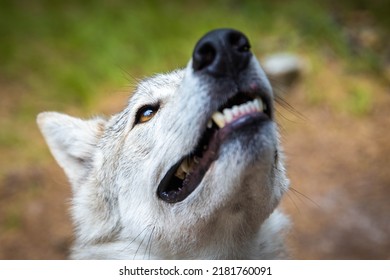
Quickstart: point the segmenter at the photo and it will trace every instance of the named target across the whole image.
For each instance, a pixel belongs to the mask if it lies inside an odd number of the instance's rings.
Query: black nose
[[[232,29],[217,29],[208,33],[199,40],[194,49],[192,65],[194,71],[203,71],[215,77],[221,77],[226,76],[235,77],[241,71],[247,67],[251,56],[249,40],[247,38],[243,33]]]

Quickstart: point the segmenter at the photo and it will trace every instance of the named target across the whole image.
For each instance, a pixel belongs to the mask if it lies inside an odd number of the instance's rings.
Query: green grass
[[[3,63],[2,74],[8,79],[14,81],[23,81],[34,94],[63,103],[70,104],[88,105],[104,85],[117,85],[123,81],[128,70],[133,77],[152,72],[163,71],[179,66],[183,66],[191,55],[191,50],[196,39],[209,29],[227,25],[239,27],[249,23],[250,19],[244,20],[245,12],[235,18],[228,15],[234,11],[229,6],[194,2],[180,5],[164,1],[131,1],[131,5],[124,1],[110,1],[110,3],[95,1],[43,1],[38,4],[27,2],[20,4],[10,1],[1,11],[1,34],[5,41],[0,47],[0,58]]]
[[[348,94],[348,98],[347,103],[346,101],[348,111],[358,116],[363,116],[370,112],[371,112],[373,104],[372,95],[372,93],[366,88],[362,86],[354,86],[349,90]]]
[[[308,55],[315,60],[321,60],[325,55],[345,61],[352,68],[362,71],[379,69],[379,57],[372,51],[364,53],[359,58],[352,54],[341,28],[330,11],[332,6],[325,6],[326,1],[282,1],[230,0],[165,1],[161,0],[145,1],[124,1],[119,0],[105,1],[48,0],[36,1],[23,1],[3,0],[0,4],[0,85],[15,86],[21,87],[27,94],[23,94],[23,102],[11,113],[10,117],[20,120],[34,119],[37,112],[44,110],[65,110],[71,106],[88,111],[100,97],[102,92],[121,88],[135,82],[138,78],[184,66],[190,58],[194,44],[203,34],[211,29],[221,27],[233,27],[244,31],[250,38],[255,52],[260,57],[273,52],[288,51]],[[6,143],[19,136],[2,136],[1,142]],[[8,94],[0,91],[1,95]]]

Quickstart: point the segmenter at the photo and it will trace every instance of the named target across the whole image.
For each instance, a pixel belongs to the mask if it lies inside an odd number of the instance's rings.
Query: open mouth
[[[241,128],[248,127],[252,125],[259,125],[260,122],[272,120],[272,112],[271,101],[268,96],[256,96],[245,93],[239,93],[231,98],[212,115],[198,144],[191,153],[183,157],[180,161],[170,168],[160,183],[157,189],[157,195],[164,201],[170,203],[174,203],[182,201],[188,197],[196,188],[200,183],[211,165],[218,157],[219,148],[222,142],[231,134]]]

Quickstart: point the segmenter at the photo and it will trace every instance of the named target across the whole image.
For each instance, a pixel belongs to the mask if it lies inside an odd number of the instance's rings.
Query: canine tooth
[[[217,111],[218,112],[215,112],[212,116],[213,121],[216,123],[219,128],[223,128],[225,125],[225,119],[223,114]]]
[[[211,128],[212,126],[212,120],[209,120],[207,124],[207,128]]]
[[[186,173],[179,167],[177,171],[176,171],[174,175],[179,178],[179,179],[184,180]]]
[[[185,177],[190,171],[190,161],[187,157],[186,159],[184,159],[177,170],[175,174],[175,176],[183,180]]]
[[[264,110],[264,106],[262,105],[264,105],[261,99],[257,98],[256,98],[254,102],[255,102],[255,105],[258,111],[262,112]]]

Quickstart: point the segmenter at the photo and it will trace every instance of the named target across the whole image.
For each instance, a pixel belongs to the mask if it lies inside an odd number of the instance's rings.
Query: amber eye
[[[153,118],[156,113],[158,109],[158,107],[156,106],[152,106],[148,105],[143,107],[137,112],[136,120],[135,124],[144,123],[148,121]]]

